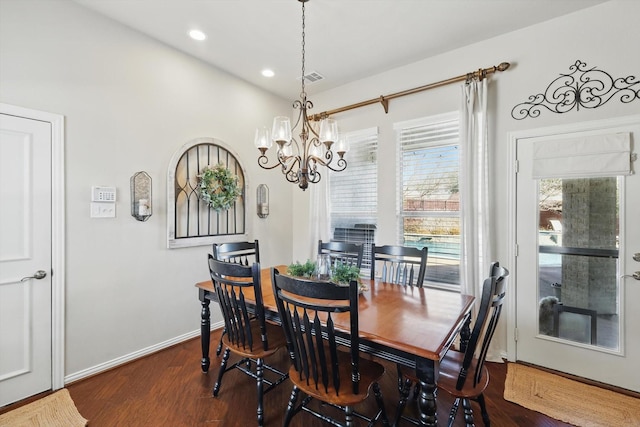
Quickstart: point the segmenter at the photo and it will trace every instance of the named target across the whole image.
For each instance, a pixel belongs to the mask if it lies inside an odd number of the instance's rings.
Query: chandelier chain
[[[339,141],[336,121],[324,116],[318,128],[313,126],[309,121],[307,110],[313,108],[312,102],[307,99],[305,84],[306,34],[306,11],[305,2],[310,0],[297,0],[302,3],[301,80],[301,88],[300,99],[294,101],[293,107],[298,110],[298,118],[292,129],[289,117],[280,116],[275,118],[271,135],[267,129],[257,129],[254,143],[260,152],[258,163],[263,169],[272,169],[280,167],[287,181],[297,184],[303,191],[311,184],[321,182],[321,171],[317,168],[324,167],[331,171],[338,172],[345,170],[347,165],[344,155],[349,148],[343,139]],[[278,146],[276,156],[278,161],[271,166],[266,153],[274,141]],[[331,149],[334,142],[338,146],[336,152],[338,157],[334,159],[334,153]],[[298,139],[291,134],[296,128],[299,132]]]
[[[301,98],[306,98],[305,83],[305,1],[302,1],[302,44],[301,42],[302,51],[301,49],[302,55],[301,82],[302,90],[300,94]]]

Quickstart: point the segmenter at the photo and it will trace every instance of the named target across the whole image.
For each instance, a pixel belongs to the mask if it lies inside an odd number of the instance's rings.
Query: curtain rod
[[[457,82],[475,79],[482,80],[488,75],[498,71],[502,72],[508,69],[511,63],[503,62],[497,66],[482,69],[469,73],[441,81],[410,89],[388,95],[382,95],[378,98],[371,99],[339,108],[322,112],[311,116],[310,119],[314,121],[320,120],[331,115],[373,104],[380,102],[384,109],[385,113],[388,113],[388,108],[389,100],[435,88]]]

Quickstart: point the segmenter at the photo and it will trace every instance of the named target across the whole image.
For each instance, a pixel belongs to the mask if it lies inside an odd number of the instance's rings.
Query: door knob
[[[33,276],[30,276],[22,278],[20,282],[25,281],[33,278],[39,280],[44,278],[48,274],[43,270],[39,270],[35,272]]]
[[[634,261],[640,262],[640,253],[635,253],[633,256]]]
[[[621,276],[621,278],[630,277],[634,278],[635,280],[639,280],[640,282],[640,271],[637,271],[630,275],[625,275]]]

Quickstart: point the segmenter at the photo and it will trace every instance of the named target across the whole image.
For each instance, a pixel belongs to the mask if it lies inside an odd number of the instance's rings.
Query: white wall
[[[259,238],[264,265],[288,263],[291,258],[291,198],[293,186],[283,185],[281,173],[259,169],[253,139],[254,127],[271,122],[273,115],[290,114],[290,101],[280,99],[68,1],[25,1],[3,0],[0,4],[0,102],[64,115],[66,119],[66,305],[66,377],[198,330],[200,322],[196,282],[208,279],[206,257],[209,247],[166,250],[166,176],[169,158],[188,140],[206,136],[221,139],[236,150],[248,173],[249,195],[254,202],[256,185],[264,182],[271,188],[271,215],[266,219],[258,219],[253,202],[249,207],[250,239]],[[148,222],[138,222],[129,215],[129,180],[133,172],[146,170],[153,179],[153,215]],[[118,192],[116,219],[89,219],[90,185],[115,185]],[[222,320],[217,309],[212,307],[213,322]]]
[[[166,174],[169,157],[188,140],[203,136],[217,137],[235,148],[248,172],[251,193],[260,182],[270,186],[271,214],[265,221],[251,215],[252,238],[260,239],[264,265],[288,263],[294,258],[303,260],[311,245],[307,240],[309,189],[304,193],[294,185],[283,185],[283,177],[278,172],[261,170],[256,164],[257,152],[252,144],[254,127],[269,123],[275,114],[290,114],[290,100],[280,99],[67,1],[29,0],[0,0],[0,102],[61,114],[66,116],[67,302],[66,376],[74,374],[199,329],[199,307],[193,283],[208,278],[204,259],[209,247],[166,250]],[[545,89],[549,82],[579,59],[609,72],[614,77],[633,75],[640,78],[639,31],[640,1],[613,1],[574,14],[384,73],[328,92],[308,95],[319,112],[448,78],[505,61],[511,62],[511,69],[492,78],[492,150],[495,223],[504,227],[508,222],[508,133],[519,130],[640,113],[640,101],[625,105],[616,100],[600,108],[562,114],[543,113],[540,118],[516,121],[509,115],[514,105]],[[458,109],[460,86],[453,85],[390,101],[389,115],[377,104],[337,115],[342,129],[348,131],[375,126],[380,126],[380,182],[379,242],[395,242],[396,211],[387,207],[395,205],[395,139],[392,123]],[[129,178],[134,172],[145,169],[154,179],[154,216],[144,224],[129,217]],[[89,219],[89,191],[91,185],[115,185],[119,192],[117,219]],[[506,259],[511,243],[503,233],[494,240],[497,259]]]
[[[615,78],[632,75],[640,80],[640,31],[637,18],[640,14],[640,1],[622,1],[609,2],[531,27],[402,67],[326,92],[310,95],[318,112],[329,110],[454,77],[504,62],[511,62],[510,70],[491,76],[490,127],[491,170],[494,223],[499,231],[492,243],[496,257],[503,265],[510,267],[508,258],[513,244],[506,235],[509,221],[508,188],[511,166],[507,163],[509,152],[508,132],[640,113],[640,99],[624,105],[616,98],[600,108],[559,114],[543,111],[539,118],[518,121],[511,117],[511,110],[517,104],[528,100],[528,96],[543,92],[551,81],[563,73],[570,73],[569,67],[579,60],[606,71]],[[379,126],[379,206],[377,243],[397,244],[396,192],[396,147],[393,123],[460,109],[460,83],[389,101],[389,114],[378,104],[335,115],[342,131],[350,131]],[[308,194],[294,191],[295,226],[302,227],[308,214]],[[501,340],[501,349],[506,349],[505,315],[495,341]],[[306,240],[293,241],[294,254],[304,252],[309,245]],[[517,284],[511,279],[509,288],[515,291]]]

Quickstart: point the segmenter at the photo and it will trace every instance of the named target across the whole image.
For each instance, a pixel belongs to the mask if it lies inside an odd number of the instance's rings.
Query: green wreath
[[[199,178],[199,198],[211,208],[217,211],[228,210],[234,203],[241,194],[241,190],[238,185],[238,177],[230,172],[222,163],[213,167],[207,166],[203,169],[201,174],[196,176]]]

